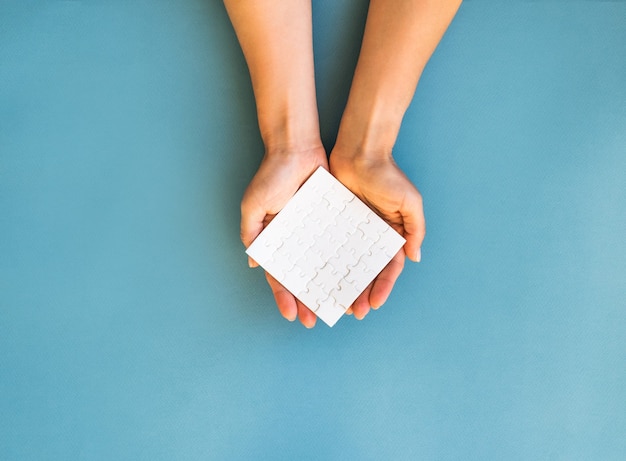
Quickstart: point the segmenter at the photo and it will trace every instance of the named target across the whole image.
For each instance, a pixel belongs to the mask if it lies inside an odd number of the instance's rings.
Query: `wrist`
[[[258,114],[260,133],[267,153],[272,154],[305,152],[322,146],[316,107],[307,109],[301,107],[293,109],[278,106],[259,110]]]
[[[399,131],[404,110],[371,100],[361,103],[349,101],[342,118],[334,150],[343,157],[348,157],[354,160],[373,161],[390,159]]]
[[[353,181],[359,178],[368,178],[373,179],[381,170],[386,168],[390,164],[396,165],[391,153],[364,151],[356,151],[353,149],[346,149],[340,146],[335,145],[329,157],[329,163],[330,169],[333,174],[340,174],[343,180],[350,182],[352,177]]]
[[[319,129],[312,128],[310,129],[299,126],[295,126],[288,122],[283,125],[276,126],[270,130],[261,131],[261,134],[265,148],[266,155],[273,156],[295,155],[323,148]]]

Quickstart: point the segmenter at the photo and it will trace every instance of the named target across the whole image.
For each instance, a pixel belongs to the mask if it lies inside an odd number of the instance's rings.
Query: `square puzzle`
[[[405,239],[400,235],[327,171],[320,166],[245,251],[245,252],[329,326],[333,326],[363,291],[389,262],[405,243]]]

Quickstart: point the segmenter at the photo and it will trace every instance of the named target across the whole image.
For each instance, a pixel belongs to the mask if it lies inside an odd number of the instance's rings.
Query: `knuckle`
[[[420,192],[418,191],[416,191],[415,196],[415,202],[418,207],[422,208],[423,206],[423,198]]]
[[[249,198],[248,200],[247,196],[244,196],[240,204],[240,206],[241,214],[244,215],[247,213],[250,207],[249,202]]]

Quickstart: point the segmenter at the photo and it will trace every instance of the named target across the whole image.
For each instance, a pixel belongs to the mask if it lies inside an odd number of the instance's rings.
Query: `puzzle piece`
[[[357,289],[354,284],[350,283],[344,278],[339,282],[339,286],[331,290],[330,295],[335,301],[339,305],[346,311],[362,291]]]
[[[405,243],[404,239],[351,192],[321,166],[301,187],[287,204],[259,235],[245,252],[327,324],[332,327],[337,321]]]

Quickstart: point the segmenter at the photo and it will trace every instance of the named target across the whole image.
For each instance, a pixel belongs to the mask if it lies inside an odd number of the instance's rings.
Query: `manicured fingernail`
[[[415,260],[416,262],[420,262],[421,260],[421,248],[418,248],[415,255]]]

